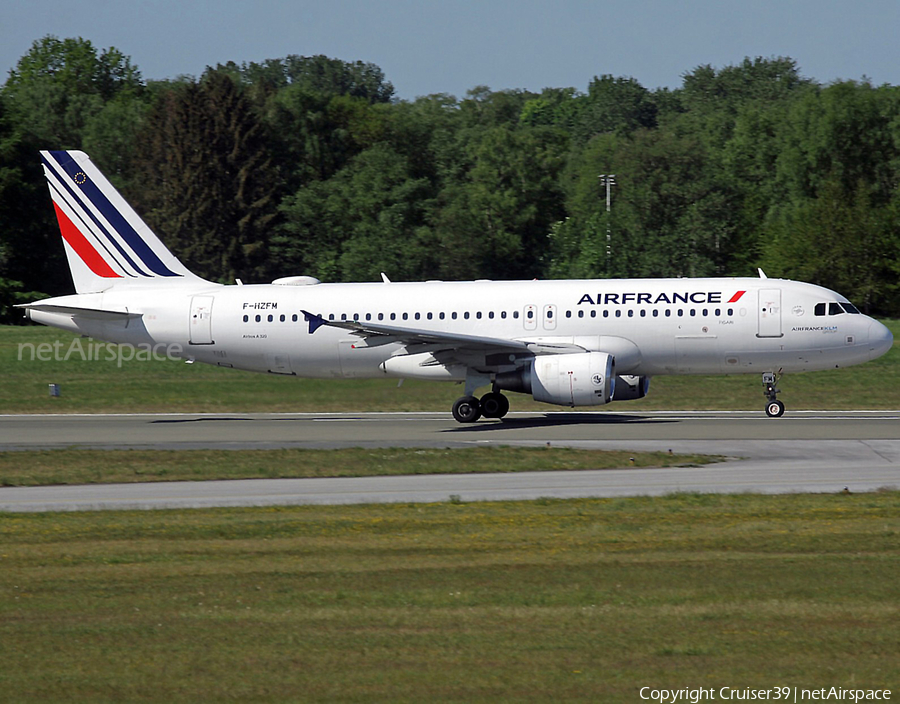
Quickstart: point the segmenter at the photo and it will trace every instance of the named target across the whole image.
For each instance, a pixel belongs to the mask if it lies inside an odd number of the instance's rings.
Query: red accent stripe
[[[728,302],[729,303],[734,303],[738,301],[746,292],[747,291],[737,291],[731,298]]]
[[[95,275],[105,278],[122,278],[121,275],[112,270],[108,264],[54,201],[54,206],[62,236]]]

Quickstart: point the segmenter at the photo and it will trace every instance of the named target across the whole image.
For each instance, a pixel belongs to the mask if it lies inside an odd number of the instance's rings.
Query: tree
[[[22,57],[4,85],[3,90],[14,120],[22,126],[33,142],[45,148],[80,148],[86,127],[103,109],[108,102],[124,97],[130,100],[139,97],[144,88],[140,73],[128,58],[113,46],[99,54],[90,41],[79,38],[60,40],[52,35],[34,42],[29,52]]]
[[[311,183],[285,200],[282,206],[285,222],[273,244],[275,257],[288,272],[309,273],[325,280],[342,281],[378,280],[380,272],[387,272],[395,280],[418,280],[432,275],[435,268],[429,230],[425,225],[425,217],[432,195],[432,185],[427,179],[410,177],[410,163],[383,141],[357,155],[349,164],[330,179]]]
[[[239,276],[250,279],[265,276],[269,265],[266,249],[268,230],[276,215],[278,185],[270,165],[262,127],[251,104],[227,74],[211,70],[198,82],[191,82],[163,94],[148,117],[138,142],[136,167],[141,186],[133,190],[131,197],[137,208],[178,257],[198,275],[215,280],[229,281]]]

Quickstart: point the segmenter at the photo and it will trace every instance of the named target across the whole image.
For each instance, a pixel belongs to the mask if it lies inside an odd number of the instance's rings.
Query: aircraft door
[[[548,304],[543,307],[543,327],[547,330],[555,330],[556,326],[557,306],[553,304]]]
[[[537,306],[530,304],[525,306],[523,313],[523,324],[525,329],[532,331],[537,329]]]
[[[193,345],[205,345],[214,344],[211,332],[211,314],[214,296],[198,296],[192,296],[191,303],[189,325],[189,342]]]
[[[758,293],[758,338],[773,338],[782,337],[781,294],[781,289],[760,289]]]

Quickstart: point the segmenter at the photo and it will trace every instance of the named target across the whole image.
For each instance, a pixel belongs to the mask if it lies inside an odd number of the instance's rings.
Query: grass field
[[[48,412],[127,412],[382,411],[447,411],[461,392],[460,385],[407,381],[399,389],[395,380],[316,380],[279,377],[174,361],[126,362],[120,367],[113,361],[84,360],[76,348],[65,361],[31,361],[27,347],[23,359],[19,360],[19,344],[59,343],[64,355],[76,337],[64,332],[40,326],[0,327],[0,413]],[[900,321],[886,321],[897,339],[894,349],[879,360],[848,369],[784,376],[781,397],[790,409],[900,409]],[[608,406],[616,412],[661,409],[763,409],[764,397],[758,375],[702,377],[655,377],[648,398]],[[536,403],[527,396],[511,393],[512,410],[554,410],[552,406]],[[62,394],[58,399],[48,396],[49,383],[61,384]]]
[[[556,501],[62,514],[7,514],[0,517],[0,698],[5,702],[239,701],[244,702],[640,702],[639,687],[856,687],[900,689],[900,493],[806,496],[708,496]]]
[[[596,451],[560,447],[522,448],[488,446],[458,449],[398,448],[376,449],[353,448],[329,450],[290,449],[270,450],[187,450],[183,451],[71,449],[0,453],[0,486],[38,486],[42,485],[114,483],[304,477],[352,477],[398,475],[575,470],[643,467],[697,466],[722,459],[716,456],[671,454],[663,452]]]

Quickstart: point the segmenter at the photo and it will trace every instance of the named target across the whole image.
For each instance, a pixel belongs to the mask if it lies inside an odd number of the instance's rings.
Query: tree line
[[[195,273],[215,281],[265,282],[283,275],[308,274],[326,281],[378,280],[383,270],[394,280],[727,276],[756,275],[757,266],[774,276],[814,282],[838,290],[870,313],[900,315],[900,88],[861,80],[822,84],[804,76],[791,58],[756,58],[719,69],[703,65],[686,72],[680,88],[648,90],[632,78],[597,75],[585,89],[547,88],[540,93],[475,87],[462,98],[441,94],[400,101],[381,69],[371,63],[295,55],[254,63],[217,65],[199,76],[147,82],[128,56],[116,49],[97,50],[89,40],[48,37],[35,41],[0,88],[0,314],[11,322],[14,302],[70,292],[70,281],[37,154],[38,149],[84,149],[171,249]],[[614,175],[608,208],[604,178]]]

